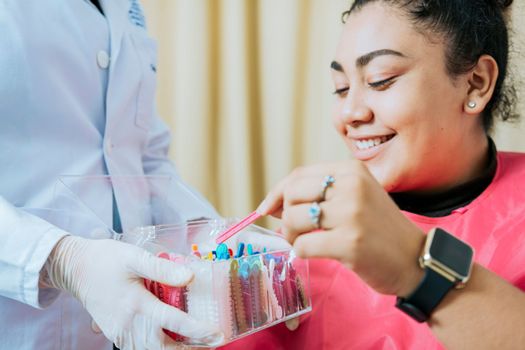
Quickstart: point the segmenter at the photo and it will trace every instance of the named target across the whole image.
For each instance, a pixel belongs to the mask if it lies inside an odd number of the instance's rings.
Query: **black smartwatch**
[[[420,266],[425,270],[425,274],[422,280],[416,289],[406,298],[397,297],[396,307],[400,309],[419,322],[424,322],[428,320],[432,312],[449,291],[453,288],[463,288],[470,277],[473,261],[474,250],[467,244],[440,228],[434,228],[428,233],[422,254],[419,259]]]

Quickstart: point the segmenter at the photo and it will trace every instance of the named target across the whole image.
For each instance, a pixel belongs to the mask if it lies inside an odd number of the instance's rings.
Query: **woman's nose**
[[[373,118],[373,114],[370,108],[366,103],[364,99],[358,96],[352,96],[349,94],[342,105],[341,118],[344,124],[356,127],[362,124],[370,122]]]

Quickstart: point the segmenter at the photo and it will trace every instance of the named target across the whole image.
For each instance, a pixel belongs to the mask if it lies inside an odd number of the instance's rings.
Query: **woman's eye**
[[[333,94],[337,95],[341,97],[344,97],[348,91],[349,89],[349,87],[345,87],[337,89],[333,92]]]
[[[368,83],[369,86],[375,89],[380,89],[388,87],[393,82],[396,77],[397,76],[395,76],[382,80]]]

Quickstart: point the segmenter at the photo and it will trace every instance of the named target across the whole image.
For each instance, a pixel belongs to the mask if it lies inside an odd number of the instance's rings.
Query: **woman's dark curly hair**
[[[492,56],[498,64],[499,74],[493,95],[482,114],[484,130],[488,133],[492,129],[495,113],[503,120],[517,119],[515,112],[516,92],[512,84],[504,83],[508,68],[509,44],[508,28],[505,19],[505,12],[514,0],[355,0],[349,10],[343,13],[343,23],[353,11],[358,10],[370,2],[380,1],[395,6],[404,11],[413,23],[416,29],[422,33],[431,33],[439,35],[447,40],[446,65],[448,73],[452,78],[469,71],[476,65],[480,57],[485,54]]]

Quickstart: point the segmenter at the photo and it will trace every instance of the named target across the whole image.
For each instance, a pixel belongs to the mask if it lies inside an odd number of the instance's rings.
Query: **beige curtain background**
[[[345,147],[334,130],[331,123],[332,89],[329,66],[333,57],[341,26],[341,13],[349,7],[350,0],[143,0],[150,34],[159,41],[159,68],[158,104],[160,113],[174,131],[171,155],[184,179],[201,191],[216,207],[222,215],[240,217],[252,211],[271,187],[298,165],[343,159],[348,156]],[[525,2],[517,0],[513,10],[514,35],[514,72],[524,72],[525,24],[517,18],[525,13]],[[525,122],[497,127],[495,138],[500,149],[525,151]],[[525,119],[525,105],[523,100],[518,110]],[[519,94],[525,98],[523,85],[518,85]]]

